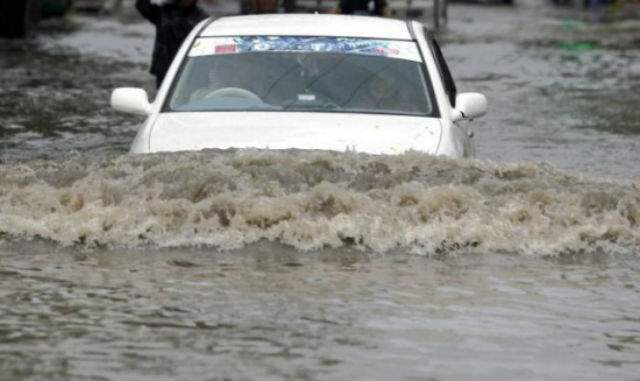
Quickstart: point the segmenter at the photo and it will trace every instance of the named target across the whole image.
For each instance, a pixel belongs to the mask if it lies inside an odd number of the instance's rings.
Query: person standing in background
[[[391,16],[391,9],[389,8],[386,0],[339,0],[339,4],[335,12],[341,14],[368,15],[382,16],[387,17]],[[371,2],[373,2],[373,7],[370,9]]]
[[[209,16],[203,10],[198,7],[197,0],[136,0],[136,7],[143,17],[155,25],[156,31],[156,35],[150,71],[156,78],[156,86],[159,88],[172,61],[184,40],[196,24]]]

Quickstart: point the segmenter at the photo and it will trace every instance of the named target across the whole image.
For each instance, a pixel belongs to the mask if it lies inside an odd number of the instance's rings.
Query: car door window
[[[448,66],[445,60],[438,43],[434,38],[429,36],[426,30],[424,32],[426,40],[431,48],[434,55],[437,66],[443,80],[443,84],[451,105],[453,107],[455,107],[455,102],[457,91],[454,80],[452,76]]]

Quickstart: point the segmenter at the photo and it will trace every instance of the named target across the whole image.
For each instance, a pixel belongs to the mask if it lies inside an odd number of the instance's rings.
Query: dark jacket
[[[172,2],[158,6],[160,5],[151,4],[149,0],[136,0],[136,7],[140,13],[156,27],[156,35],[150,72],[153,74],[161,81],[164,77],[172,61],[184,40],[196,24],[207,17],[206,13],[196,6],[185,9],[180,8]]]
[[[365,13],[368,14],[369,12],[368,5],[371,0],[340,0],[339,3],[340,8],[340,12],[343,14]],[[374,15],[383,15],[383,12],[387,5],[386,0],[374,0],[374,9],[372,13]]]

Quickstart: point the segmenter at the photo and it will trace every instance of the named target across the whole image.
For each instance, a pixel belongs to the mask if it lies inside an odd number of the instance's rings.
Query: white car
[[[457,94],[453,80],[433,35],[418,22],[374,17],[312,14],[300,15],[267,15],[230,17],[203,21],[188,36],[171,65],[153,103],[149,102],[145,90],[133,88],[118,88],[112,92],[111,105],[117,110],[148,116],[131,146],[131,153],[237,148],[348,150],[376,154],[398,154],[411,150],[453,157],[473,156],[472,133],[457,122],[482,116],[487,108],[486,97],[476,93]]]

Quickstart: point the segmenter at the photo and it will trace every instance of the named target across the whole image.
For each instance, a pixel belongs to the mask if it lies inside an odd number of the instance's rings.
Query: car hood
[[[149,152],[197,150],[208,148],[226,149],[231,148],[285,149],[292,148],[342,151],[349,150],[374,154],[399,154],[409,150],[413,150],[436,154],[441,134],[441,126],[438,119],[422,117],[367,114],[253,112],[204,112],[181,113],[163,113],[159,115],[152,128],[149,141]]]

